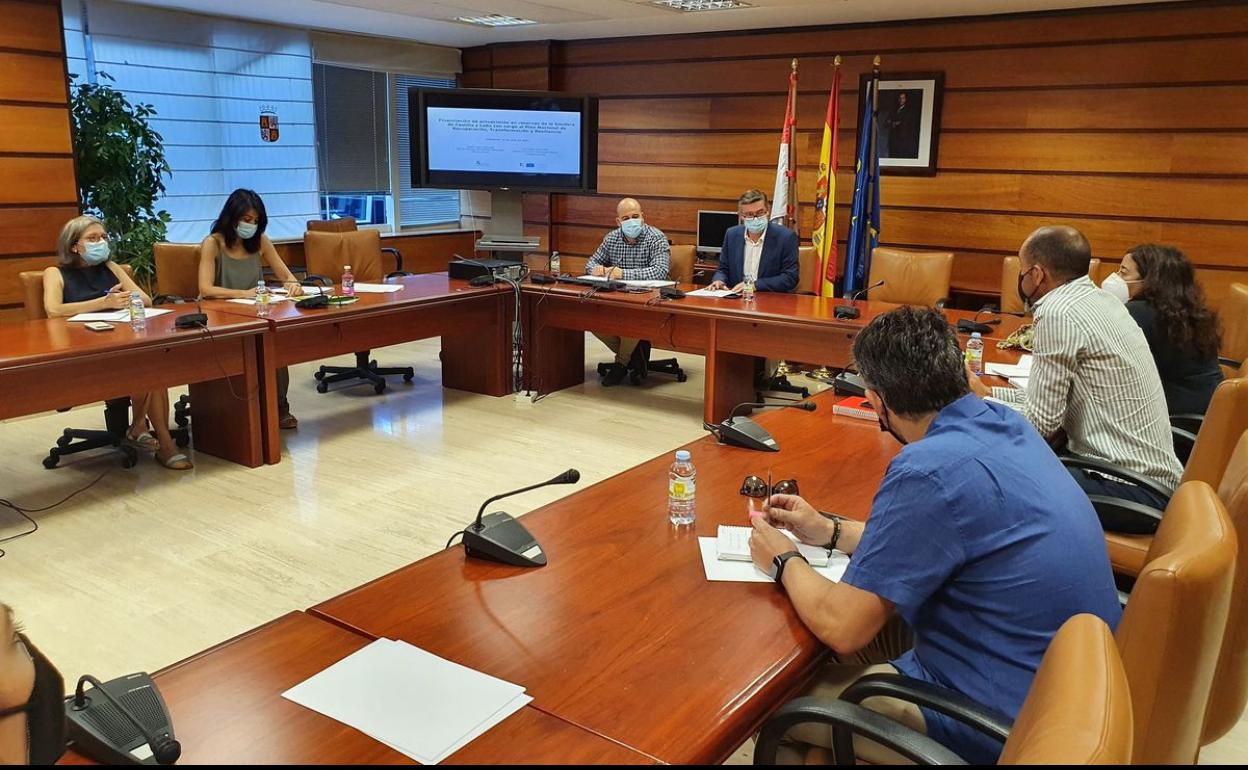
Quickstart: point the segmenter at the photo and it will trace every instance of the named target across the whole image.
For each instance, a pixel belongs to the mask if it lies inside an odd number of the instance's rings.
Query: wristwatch
[[[772,568],[769,575],[777,584],[781,584],[783,574],[787,561],[792,558],[798,558],[805,562],[805,558],[798,550],[793,550],[779,555],[774,558]]]

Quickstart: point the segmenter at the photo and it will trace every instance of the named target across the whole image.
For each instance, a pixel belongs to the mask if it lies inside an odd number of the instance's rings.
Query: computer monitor
[[[716,211],[698,210],[697,215],[697,247],[698,252],[715,253],[720,253],[727,229],[740,224],[737,211]]]

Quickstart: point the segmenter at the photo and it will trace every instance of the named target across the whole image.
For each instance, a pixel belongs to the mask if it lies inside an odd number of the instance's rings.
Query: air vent
[[[756,7],[751,4],[737,0],[650,0],[652,5],[676,11],[687,12],[729,10]]]
[[[463,23],[489,27],[498,27],[537,24],[537,21],[513,16],[498,14],[490,14],[481,16],[469,16],[457,17],[453,20]]]

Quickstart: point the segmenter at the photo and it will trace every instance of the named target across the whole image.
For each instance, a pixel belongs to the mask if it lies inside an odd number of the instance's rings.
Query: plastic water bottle
[[[745,302],[752,302],[755,298],[755,276],[751,274],[747,274],[744,276],[742,297]]]
[[[676,459],[669,471],[669,519],[673,525],[691,525],[695,519],[696,470],[692,462],[690,452],[686,450],[678,450],[675,455]]]
[[[145,330],[146,326],[146,315],[142,296],[140,292],[131,292],[128,309],[130,325],[133,331],[137,332]]]
[[[549,267],[550,272],[555,275],[560,275],[560,253],[557,251],[553,251],[550,256]]]
[[[345,265],[341,280],[341,295],[350,297],[355,295],[354,277],[350,265]]]
[[[256,315],[259,317],[269,317],[271,309],[271,296],[267,286],[263,280],[257,283],[255,298]]]
[[[984,343],[980,332],[973,332],[971,337],[967,343],[965,357],[967,363],[975,375],[979,376],[983,374]]]

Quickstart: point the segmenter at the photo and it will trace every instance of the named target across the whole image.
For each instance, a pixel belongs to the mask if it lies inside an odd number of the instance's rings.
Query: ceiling
[[[464,48],[488,43],[545,39],[561,40],[855,23],[1135,4],[1141,0],[747,0],[753,8],[690,13],[655,7],[646,0],[126,0],[132,3],[318,29],[402,39]],[[452,21],[455,17],[503,14],[537,20],[539,24],[511,27],[485,28]]]

